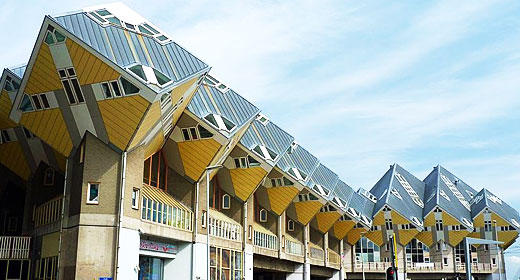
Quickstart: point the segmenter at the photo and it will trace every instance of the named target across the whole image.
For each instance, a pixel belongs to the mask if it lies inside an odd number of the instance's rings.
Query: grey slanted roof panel
[[[373,208],[374,212],[374,216],[387,202],[387,198],[389,195],[389,187],[393,172],[393,167],[390,167],[387,171],[370,190],[370,193],[376,197],[377,198],[377,202],[375,203],[375,207]]]
[[[423,219],[438,205],[438,177],[437,168],[435,167],[433,171],[429,173],[423,181],[425,184],[425,190],[423,198],[425,205],[423,211]]]
[[[205,116],[209,114],[219,114],[230,120],[238,127],[240,127],[253,117],[259,112],[258,108],[238,94],[232,90],[228,90],[227,92],[223,93],[219,90],[211,86],[200,85],[197,91],[194,95],[187,108],[192,113],[203,120]],[[212,98],[216,102],[212,103]]]
[[[22,65],[22,66],[11,67],[8,69],[20,79],[22,79],[26,69],[26,65]]]
[[[485,193],[485,189],[483,189],[478,193],[476,194],[475,198],[472,202],[471,207],[471,217],[472,219],[476,217],[479,213],[480,214],[483,209],[487,207],[487,203],[486,201],[487,197]]]
[[[520,230],[520,217],[518,211],[517,211],[505,202],[492,193],[487,189],[484,188],[476,197],[477,201],[476,206],[483,202],[483,206],[488,208],[492,212],[496,214],[512,225],[518,230]],[[479,212],[475,211],[475,216],[479,214],[482,209]],[[478,197],[483,194],[482,198]],[[478,210],[477,206],[474,210]]]
[[[393,209],[400,213],[404,217],[410,220],[412,217],[416,217],[419,221],[423,222],[423,209],[424,203],[423,201],[425,185],[422,181],[414,176],[406,170],[397,164],[394,164],[394,172],[391,187],[395,189],[400,193],[401,199],[392,194],[389,195],[388,201],[388,205]],[[420,201],[415,202],[412,197],[402,184],[397,177],[397,176],[401,175],[406,181],[404,184],[408,183],[419,198]]]
[[[312,174],[310,179],[312,183],[320,185],[328,190],[330,195],[336,186],[337,182],[339,179],[338,175],[321,163],[315,170]]]
[[[334,197],[337,197],[342,200],[345,204],[345,206],[347,206],[354,192],[354,190],[347,184],[343,181],[339,179],[338,178],[336,185],[333,190],[330,197],[331,201]]]
[[[285,153],[282,158],[277,164],[278,167],[284,171],[286,171],[290,168],[296,168],[304,172],[308,176],[310,176],[319,163],[318,159],[304,148],[299,145],[297,145],[291,153]]]
[[[374,203],[369,199],[363,195],[359,193],[359,191],[353,193],[347,207],[350,207],[356,210],[360,215],[364,215],[366,217],[371,221],[372,219],[372,214],[374,210],[375,203]],[[358,221],[360,221],[360,218],[357,218]],[[369,226],[371,225],[366,225]]]
[[[437,203],[441,208],[460,222],[463,223],[464,218],[471,222],[471,211],[465,207],[446,183],[443,179],[444,176],[460,193],[468,203],[468,205],[472,201],[473,197],[469,195],[470,191],[474,196],[476,193],[476,191],[470,187],[457,177],[447,170],[442,167],[443,166],[438,166],[438,189],[437,193],[438,197]],[[445,199],[447,198],[441,193],[443,193],[450,199]]]
[[[138,39],[139,35],[130,30],[126,31],[130,34],[130,39],[125,35],[125,31],[122,28],[111,25],[105,27],[100,25],[83,12],[61,16],[53,18],[63,27],[111,61],[124,68],[133,63],[140,63],[146,66],[152,66],[161,72],[173,81],[176,82],[192,75],[208,67],[207,65],[174,42],[170,42],[164,45],[147,36],[142,35],[144,46]],[[132,47],[135,49],[136,57],[133,56]],[[149,61],[146,54],[148,54],[151,60]]]

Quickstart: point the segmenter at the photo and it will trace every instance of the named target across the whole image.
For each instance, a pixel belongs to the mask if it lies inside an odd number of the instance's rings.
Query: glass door
[[[140,256],[139,263],[139,275],[138,280],[163,280],[163,260],[159,258],[150,257],[146,256]]]

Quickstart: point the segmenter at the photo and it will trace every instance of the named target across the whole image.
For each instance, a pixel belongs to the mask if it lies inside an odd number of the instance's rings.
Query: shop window
[[[262,208],[259,212],[259,218],[260,222],[267,222],[267,210],[263,209]]]
[[[231,198],[230,197],[228,194],[224,194],[222,197],[222,209],[230,209]]]
[[[75,70],[72,66],[71,68],[61,69],[58,70],[59,75],[69,102],[71,105],[85,102],[81,87],[77,78]]]
[[[88,183],[87,196],[87,204],[98,204],[99,202],[99,183]]]
[[[165,190],[167,189],[168,165],[166,160],[163,154],[162,149],[145,160],[144,165],[144,170],[143,183],[155,187]]]
[[[156,280],[164,279],[164,263],[163,259],[154,257],[144,256],[139,256],[139,275],[138,279],[158,279]]]
[[[133,188],[132,193],[131,202],[133,210],[134,209],[138,209],[139,202],[139,198],[140,190],[137,188]]]
[[[287,225],[287,230],[291,232],[294,231],[294,221],[292,220],[288,220]]]
[[[49,167],[46,169],[45,169],[43,181],[43,185],[46,186],[52,186],[54,183],[55,170],[53,168]]]
[[[242,279],[243,261],[241,252],[227,249],[211,247],[210,250],[210,279]]]

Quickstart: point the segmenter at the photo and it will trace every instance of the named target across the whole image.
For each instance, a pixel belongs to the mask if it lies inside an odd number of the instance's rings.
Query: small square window
[[[140,190],[136,188],[135,187],[132,191],[132,208],[134,209],[138,209],[139,203],[139,196]]]
[[[99,204],[99,183],[90,183],[88,184],[87,197],[87,204]]]

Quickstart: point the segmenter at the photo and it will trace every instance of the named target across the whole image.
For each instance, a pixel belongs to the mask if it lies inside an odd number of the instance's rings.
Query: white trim
[[[100,188],[100,183],[88,183],[87,192],[86,203],[88,204],[97,205],[99,204],[99,200],[100,194],[99,192]],[[90,190],[92,185],[97,185],[98,191],[97,196],[97,200],[90,200]]]
[[[139,255],[155,257],[162,258],[170,259],[174,259],[176,258],[176,254],[171,254],[159,252],[157,252],[145,250],[140,249],[139,251]]]

